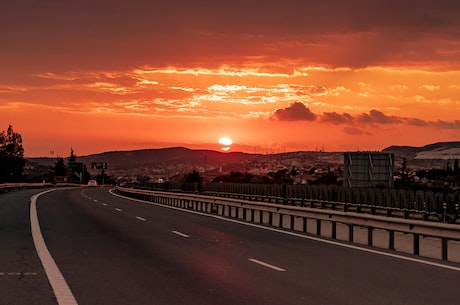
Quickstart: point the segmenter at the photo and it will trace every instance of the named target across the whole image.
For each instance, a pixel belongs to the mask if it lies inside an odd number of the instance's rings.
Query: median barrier
[[[449,261],[449,242],[460,242],[460,226],[455,224],[391,217],[387,214],[380,215],[376,213],[366,214],[348,209],[339,210],[279,204],[224,197],[215,197],[196,194],[164,192],[117,187],[115,191],[120,194],[129,197],[164,205],[231,218],[253,223],[314,234],[323,237],[322,231],[327,223],[331,239],[337,239],[337,230],[338,224],[348,230],[347,242],[355,242],[355,236],[356,228],[364,228],[367,232],[367,246],[374,246],[374,239],[375,231],[385,231],[387,243],[385,247],[390,250],[395,250],[395,234],[412,235],[412,254],[420,256],[420,238],[437,238],[440,242],[440,259]],[[313,222],[313,232],[306,227]]]
[[[60,183],[56,184],[48,183],[3,183],[5,184],[0,184],[0,193],[5,193],[18,190],[25,189],[45,188],[50,187],[71,187],[80,186],[82,185],[78,185],[69,183]]]

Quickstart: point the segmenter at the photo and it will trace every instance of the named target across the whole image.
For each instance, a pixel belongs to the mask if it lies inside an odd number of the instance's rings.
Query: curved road
[[[37,201],[38,216],[43,236],[49,250],[79,304],[165,304],[230,304],[287,304],[341,305],[378,304],[459,304],[458,285],[460,266],[449,269],[334,245],[211,217],[133,201],[112,195],[107,188],[75,188],[54,191],[41,195]],[[28,212],[28,198],[38,190],[0,195],[0,241],[2,245],[0,272],[33,272],[37,275],[0,276],[0,304],[57,304],[33,247],[27,222]],[[29,301],[25,289],[34,286],[39,300]],[[33,282],[17,285],[14,281]],[[3,298],[7,290],[11,292],[8,298]],[[9,205],[9,201],[15,201],[16,205]],[[7,252],[2,251],[6,243]]]

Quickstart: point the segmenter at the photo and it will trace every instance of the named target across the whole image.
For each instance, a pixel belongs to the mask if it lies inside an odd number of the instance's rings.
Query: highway
[[[284,305],[293,304],[329,305],[390,304],[418,305],[431,304],[459,304],[458,285],[460,265],[450,269],[335,245],[212,217],[138,202],[114,196],[107,188],[73,188],[57,190],[41,195],[37,201],[37,213],[43,238],[48,249],[78,304],[138,304],[231,305],[242,304]],[[41,190],[27,190],[0,195],[0,304],[58,304],[35,249],[30,232],[29,209],[29,198]]]

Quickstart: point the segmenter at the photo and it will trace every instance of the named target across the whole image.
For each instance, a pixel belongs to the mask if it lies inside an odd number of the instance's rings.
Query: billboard
[[[393,179],[394,171],[394,156],[392,153],[374,152],[348,152],[344,154],[344,164],[345,168],[344,175],[344,182],[343,186],[347,188],[358,187],[393,187],[394,185]]]

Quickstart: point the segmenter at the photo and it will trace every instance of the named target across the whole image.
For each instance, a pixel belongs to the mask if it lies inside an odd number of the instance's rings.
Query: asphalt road
[[[29,212],[29,198],[34,194],[41,191],[35,190],[26,190],[10,193],[0,194],[0,305],[32,305],[43,304],[50,305],[57,304],[55,297],[34,246],[31,234]]]
[[[284,304],[340,305],[379,304],[459,304],[458,285],[460,271],[443,268],[338,246],[210,217],[137,202],[113,196],[106,188],[78,188],[66,190],[57,190],[40,196],[37,202],[38,215],[43,236],[47,246],[79,304],[163,304],[233,304]],[[55,304],[52,293],[33,247],[28,226],[28,197],[37,190],[0,195],[0,240],[2,248],[0,255],[0,271],[35,272],[36,276],[0,276],[0,304]],[[39,295],[41,299],[31,303],[27,297]],[[16,280],[22,282],[22,286],[12,283]],[[8,299],[3,298],[5,292],[9,293]],[[7,282],[8,289],[4,288],[3,281]],[[25,301],[15,302],[15,297]]]

